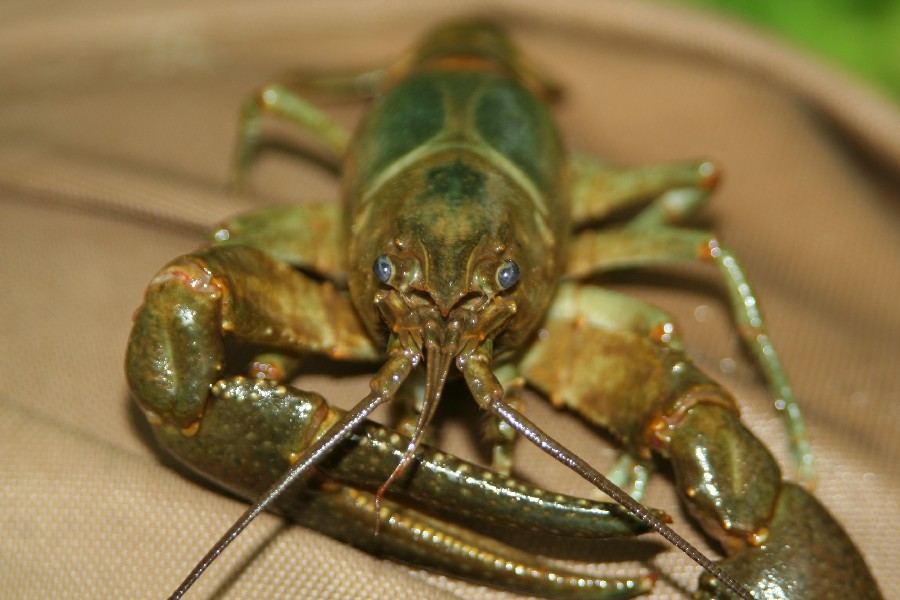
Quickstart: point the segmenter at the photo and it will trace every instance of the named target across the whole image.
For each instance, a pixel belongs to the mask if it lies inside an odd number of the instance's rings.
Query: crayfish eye
[[[517,263],[512,260],[506,260],[497,271],[497,282],[503,290],[511,287],[519,280],[520,272]]]
[[[375,259],[373,266],[373,273],[376,279],[382,283],[388,283],[393,273],[393,267],[391,261],[385,254]]]

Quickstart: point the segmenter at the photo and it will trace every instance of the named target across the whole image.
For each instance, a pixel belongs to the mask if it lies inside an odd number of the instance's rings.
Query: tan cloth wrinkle
[[[340,190],[332,175],[286,151],[268,151],[251,177],[254,195],[240,198],[224,191],[240,103],[253,88],[284,73],[379,66],[408,48],[430,25],[468,10],[504,19],[531,59],[566,88],[556,114],[568,147],[623,165],[710,157],[724,166],[723,184],[696,223],[714,230],[741,258],[759,295],[771,332],[808,419],[820,475],[819,494],[860,546],[888,599],[900,588],[896,549],[900,533],[900,369],[900,245],[897,184],[900,179],[900,112],[878,94],[746,28],[656,4],[617,0],[601,2],[464,2],[459,6],[398,0],[376,3],[283,2],[162,4],[91,1],[53,11],[13,1],[0,14],[0,70],[0,408],[0,597],[157,598],[167,594],[243,509],[241,503],[204,488],[166,467],[155,454],[127,394],[122,365],[131,317],[151,276],[168,261],[195,248],[223,217],[266,203],[336,199]],[[198,582],[197,598],[508,598],[513,596],[376,559],[266,515]],[[698,265],[671,275],[624,278],[616,287],[672,311],[696,362],[735,394],[746,420],[786,466],[785,437],[754,368],[739,349],[715,273]],[[608,469],[616,455],[590,428],[528,395],[527,414],[592,462]],[[674,549],[663,549],[648,565],[630,561],[587,566],[594,573],[620,574],[652,568],[664,574],[652,599],[678,599],[696,587],[697,567]],[[557,491],[586,495],[590,487],[520,442],[517,452],[518,473]],[[297,382],[347,407],[366,393],[366,376],[306,375]],[[439,419],[445,448],[471,457],[483,456],[462,422],[475,408],[464,406]],[[673,513],[678,530],[715,556],[679,508],[669,482],[657,477],[646,501]],[[616,545],[584,546],[577,557],[564,539],[554,548],[567,558],[611,558]],[[323,102],[326,109],[348,127],[356,122],[363,105]],[[301,146],[304,138],[276,124],[266,125],[273,136]]]

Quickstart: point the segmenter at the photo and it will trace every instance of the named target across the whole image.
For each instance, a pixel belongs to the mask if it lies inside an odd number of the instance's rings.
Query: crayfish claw
[[[834,518],[814,497],[801,487],[792,483],[785,483],[778,498],[774,515],[768,527],[768,538],[759,546],[745,545],[742,551],[722,561],[720,565],[739,581],[754,582],[750,588],[755,597],[771,600],[793,600],[834,598],[862,600],[880,600],[882,597],[858,549]],[[726,598],[730,596],[712,576],[705,574],[701,577],[698,598],[705,599]]]

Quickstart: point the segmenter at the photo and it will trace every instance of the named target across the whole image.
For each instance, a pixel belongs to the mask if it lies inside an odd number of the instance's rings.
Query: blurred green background
[[[888,96],[900,105],[900,0],[674,0],[678,3],[707,8],[746,22],[786,40],[790,43],[811,53],[883,91]]]

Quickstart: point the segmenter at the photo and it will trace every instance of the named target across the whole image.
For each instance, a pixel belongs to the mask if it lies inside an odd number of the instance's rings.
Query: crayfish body
[[[256,153],[264,114],[288,119],[313,135],[343,160],[344,203],[271,207],[223,223],[209,246],[172,262],[155,277],[136,316],[127,359],[128,382],[163,446],[192,468],[241,495],[254,498],[291,467],[301,480],[278,499],[278,508],[299,521],[359,547],[456,575],[528,593],[567,598],[626,598],[648,592],[654,577],[605,579],[568,571],[479,534],[429,516],[431,510],[449,509],[470,519],[503,522],[551,534],[596,537],[668,530],[662,515],[604,488],[626,508],[552,494],[508,478],[516,430],[599,486],[605,479],[522,417],[517,408],[526,385],[611,432],[638,461],[656,452],[670,460],[685,503],[709,536],[718,539],[729,556],[701,580],[700,597],[813,598],[881,598],[876,583],[849,537],[809,492],[784,480],[772,455],[741,422],[733,396],[693,366],[669,314],[584,281],[602,272],[688,260],[712,262],[722,274],[738,327],[779,402],[795,408],[793,396],[739,262],[711,233],[677,226],[704,204],[718,177],[718,168],[708,161],[618,170],[586,157],[567,158],[546,102],[556,93],[495,25],[473,22],[442,27],[391,68],[375,73],[377,96],[354,137],[283,85],[265,86],[249,101],[242,117],[236,172],[241,181]],[[460,373],[473,398],[494,417],[494,462],[490,471],[465,463],[421,443],[452,371]],[[344,360],[382,361],[368,396],[347,414],[330,407],[321,396],[287,385],[304,353]],[[226,346],[266,346],[248,376],[225,377]],[[397,398],[405,408],[394,432],[364,420],[373,408]],[[791,427],[800,465],[810,465],[798,410],[791,408]],[[624,208],[636,215],[617,228],[591,227]],[[427,540],[414,532],[438,532]]]

